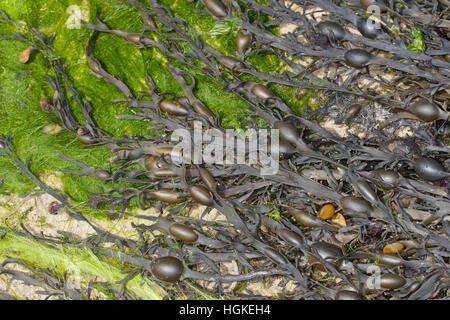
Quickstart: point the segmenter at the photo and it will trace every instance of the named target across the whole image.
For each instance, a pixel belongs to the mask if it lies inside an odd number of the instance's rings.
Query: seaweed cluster
[[[240,29],[236,31],[235,56],[226,55],[199,37],[193,28],[160,2],[127,0],[138,11],[145,25],[141,33],[115,29],[101,21],[101,11],[94,22],[81,21],[92,33],[85,49],[88,65],[93,75],[113,85],[124,97],[112,102],[126,105],[131,111],[117,118],[149,123],[148,130],[140,135],[116,137],[99,127],[91,116],[92,106],[77,90],[52,48],[52,40],[30,26],[28,35],[16,33],[5,37],[28,42],[31,46],[20,56],[24,63],[32,50],[40,51],[49,59],[54,74],[45,77],[54,92],[53,99],[42,99],[43,112],[52,111],[86,148],[104,145],[112,155],[110,168],[94,168],[63,154],[59,156],[80,168],[66,173],[96,177],[100,183],[119,180],[131,186],[91,195],[89,206],[106,208],[113,214],[127,215],[149,220],[150,224],[132,225],[139,235],[138,241],[111,234],[86,218],[65,196],[42,183],[17,156],[11,138],[3,137],[0,143],[3,154],[13,157],[17,165],[44,190],[56,199],[49,213],[57,213],[62,207],[72,218],[88,222],[96,232],[95,236],[74,243],[89,247],[99,254],[121,260],[133,266],[116,296],[127,299],[126,282],[136,274],[163,284],[172,283],[179,290],[189,290],[186,280],[190,279],[207,291],[237,298],[256,297],[225,290],[223,284],[233,282],[246,283],[263,278],[282,277],[284,284],[292,280],[296,289],[283,289],[278,298],[291,299],[423,299],[448,297],[449,275],[450,223],[447,98],[449,91],[449,70],[448,9],[446,1],[328,1],[324,0],[280,1],[237,1],[201,0],[197,7],[223,24],[234,19],[240,20]],[[175,132],[183,130],[196,148],[206,149],[195,137],[195,131],[201,126],[205,140],[228,135],[219,114],[214,114],[196,94],[197,78],[193,75],[211,78],[247,104],[251,111],[242,115],[247,124],[244,129],[274,128],[279,134],[279,167],[277,173],[263,174],[264,160],[239,164],[221,159],[220,163],[179,163],[174,156],[178,144],[172,139]],[[142,50],[159,50],[167,59],[166,67],[185,93],[161,92],[149,74],[145,79],[147,91],[133,92],[124,80],[110,73],[93,53],[98,33],[109,33]],[[297,90],[312,89],[320,92],[320,109],[297,112],[269,88],[286,85]],[[284,73],[270,73],[256,68],[250,61],[252,56],[261,54],[277,58],[284,67]],[[347,131],[343,137],[322,124],[325,117],[358,128],[359,134]],[[131,213],[132,202],[141,209],[158,208],[161,214],[157,217]],[[224,274],[218,265],[225,262],[237,262],[239,274]],[[200,217],[190,217],[188,208],[201,204],[204,210]],[[228,153],[250,160],[252,153],[240,154],[234,142]],[[206,219],[212,209],[220,213],[217,220]],[[64,297],[81,297],[80,293],[66,290]],[[375,110],[384,110],[390,115],[380,120]],[[409,128],[410,135],[398,135],[403,126]],[[82,121],[73,115],[76,108],[82,111]],[[17,23],[2,12],[3,19],[13,24]],[[109,242],[117,244],[114,248],[102,245]],[[39,241],[60,242],[40,237]]]

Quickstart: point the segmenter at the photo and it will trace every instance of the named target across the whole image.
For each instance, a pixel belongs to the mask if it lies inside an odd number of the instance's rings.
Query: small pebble
[[[321,219],[326,220],[333,218],[333,217],[335,213],[335,209],[333,205],[331,204],[325,204],[321,209],[319,215]]]
[[[399,253],[404,249],[404,245],[400,243],[397,242],[386,245],[383,249],[383,253],[388,254],[395,254]]]

